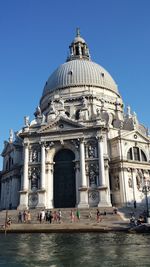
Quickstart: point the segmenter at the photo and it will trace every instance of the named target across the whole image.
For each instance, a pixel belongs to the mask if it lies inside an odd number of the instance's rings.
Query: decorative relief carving
[[[29,194],[28,199],[28,204],[30,208],[35,208],[37,206],[38,202],[38,194],[35,192],[33,192]]]
[[[137,172],[136,177],[136,181],[137,189],[140,191],[142,191],[142,185],[144,181],[145,180],[143,175],[142,170],[138,169]]]
[[[96,202],[98,201],[98,196],[99,198],[98,193],[98,191],[94,190],[90,191],[92,192],[89,192],[89,201]]]
[[[144,185],[146,184],[150,184],[150,178],[149,171],[147,170],[137,169],[136,174],[136,181],[137,189],[140,191],[142,191]]]
[[[114,191],[119,191],[120,189],[120,185],[119,176],[115,176],[117,177],[114,177],[114,181],[113,188]]]
[[[133,188],[133,185],[132,180],[129,176],[128,181],[129,188]]]

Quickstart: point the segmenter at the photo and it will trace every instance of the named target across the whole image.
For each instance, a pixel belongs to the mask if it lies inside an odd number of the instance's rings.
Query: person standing
[[[62,214],[60,208],[58,211],[58,222],[61,223],[62,218]]]
[[[77,221],[80,221],[80,212],[78,208],[76,211],[76,215]]]
[[[134,209],[136,209],[136,200],[134,200]]]
[[[27,222],[30,223],[31,223],[31,215],[30,211],[28,211],[27,216]]]
[[[53,217],[52,212],[51,210],[49,213],[49,222],[51,225]]]
[[[74,221],[74,213],[72,209],[71,209],[70,213],[70,217],[72,224]]]
[[[22,223],[22,215],[21,211],[19,211],[18,216],[18,223]]]
[[[97,210],[97,214],[96,212],[97,218],[97,219],[98,224],[101,220],[100,216],[100,212],[98,208]]]

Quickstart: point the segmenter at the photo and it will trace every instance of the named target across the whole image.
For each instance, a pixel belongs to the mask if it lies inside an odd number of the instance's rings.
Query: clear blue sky
[[[149,105],[150,89],[150,0],[77,0],[73,1],[67,0],[0,0],[0,107],[0,152],[3,148],[3,141],[9,139],[9,129],[11,128],[16,131],[22,128],[24,115],[28,115],[33,119],[33,114],[42,94],[43,87],[48,77],[60,64],[65,62],[69,46],[74,37],[76,27],[80,27],[81,34],[88,44],[90,49],[92,60],[103,66],[110,73],[117,83],[125,105],[129,104],[133,110],[137,113],[138,119],[148,127],[150,127]],[[2,160],[0,158],[0,170]]]

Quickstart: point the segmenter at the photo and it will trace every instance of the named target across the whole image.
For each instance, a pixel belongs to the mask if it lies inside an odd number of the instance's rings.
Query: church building
[[[139,123],[137,118],[136,113],[132,113],[129,106],[124,113],[124,105],[116,83],[109,73],[100,65],[92,61],[87,43],[80,35],[78,28],[76,35],[69,48],[69,55],[65,63],[59,66],[50,76],[45,84],[39,104],[34,114],[34,119],[30,121],[29,117],[24,117],[24,126],[15,134],[10,130],[9,140],[4,142],[4,148],[2,152],[3,162],[3,168],[0,174],[0,209],[17,209],[45,208],[49,209],[56,208],[71,208],[76,207],[80,208],[97,207],[126,206],[133,206],[134,201],[139,205],[145,205],[145,197],[142,191],[143,185],[150,183],[150,140],[147,129],[143,125]]]

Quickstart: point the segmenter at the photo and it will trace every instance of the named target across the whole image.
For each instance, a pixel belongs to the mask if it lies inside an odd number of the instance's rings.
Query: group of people
[[[70,214],[70,219],[71,223],[75,222],[76,221],[80,221],[80,213],[79,209],[75,210],[75,211],[71,209]]]
[[[29,210],[28,211],[24,210],[23,212],[19,211],[18,216],[18,223],[30,223],[31,221],[31,214]]]
[[[37,218],[39,221],[41,223],[45,221],[51,224],[52,222],[61,223],[62,219],[62,213],[60,209],[57,211],[52,212],[51,210],[47,210],[45,211],[44,209],[42,210],[38,213],[38,217]]]
[[[136,218],[134,212],[131,213],[130,216],[131,214],[130,221],[130,226],[133,227],[131,226],[136,226],[140,225],[144,223],[146,223],[146,219],[147,215],[146,217],[146,212],[144,209],[143,213],[140,214],[138,218]]]
[[[53,210],[55,211],[49,210],[41,209],[37,216],[37,220],[41,223],[47,222],[48,223],[61,223],[62,221],[62,212],[59,208],[59,210]],[[23,212],[19,211],[18,216],[18,223],[30,223],[31,221],[31,214],[29,210],[24,210]],[[69,214],[71,223],[78,222],[80,221],[80,211],[77,207],[77,209],[71,209]],[[89,210],[89,214],[88,216],[90,220],[94,217],[98,223],[102,221],[102,215],[106,215],[106,209],[102,214],[98,208],[95,215],[92,214],[91,210]],[[114,209],[114,213],[116,214],[117,213],[117,209]]]

